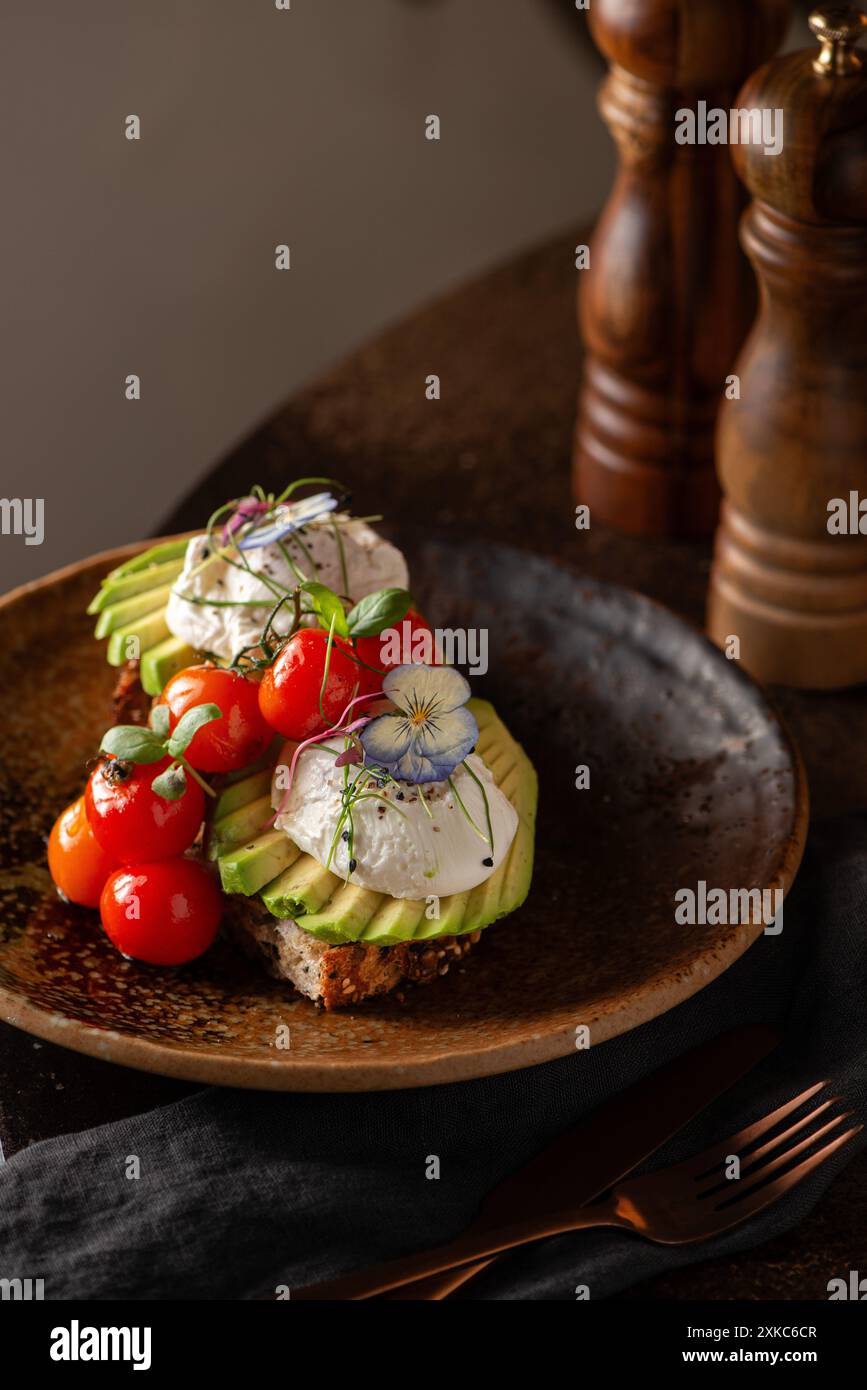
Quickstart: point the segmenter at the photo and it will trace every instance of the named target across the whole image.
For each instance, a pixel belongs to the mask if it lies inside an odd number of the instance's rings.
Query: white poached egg
[[[335,752],[313,745],[300,754],[288,800],[278,770],[290,766],[294,743],[282,751],[272,785],[272,803],[276,811],[286,801],[275,822],[297,846],[325,866],[338,832],[329,867],[352,884],[397,898],[423,899],[431,895],[444,896],[469,890],[487,879],[505,859],[517,829],[518,815],[479,756],[471,755],[466,759],[485,791],[462,765],[452,775],[453,789],[447,781],[420,785],[388,783],[382,790],[369,784],[377,796],[355,801],[352,810],[354,830],[351,856],[356,863],[349,873],[350,847],[339,826],[345,770],[335,766]],[[487,835],[486,797],[493,837],[493,849],[481,835]],[[349,766],[350,781],[361,772],[359,766]]]

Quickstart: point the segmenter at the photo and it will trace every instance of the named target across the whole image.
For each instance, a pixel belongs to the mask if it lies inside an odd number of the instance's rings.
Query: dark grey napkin
[[[814,830],[800,877],[786,905],[784,930],[779,937],[764,937],[725,975],[691,1000],[630,1034],[553,1063],[496,1078],[424,1090],[352,1096],[280,1095],[213,1089],[126,1121],[34,1144],[0,1167],[0,1260],[4,1277],[44,1277],[46,1298],[247,1298],[286,1285],[291,1289],[453,1237],[467,1224],[490,1187],[600,1101],[701,1041],[740,1023],[763,1021],[785,1025],[787,1041],[770,1059],[653,1160],[670,1162],[758,1117],[813,1081],[830,1078],[863,1119],[867,1113],[867,820],[852,818]],[[797,1224],[860,1145],[858,1139],[786,1199],[727,1237],[696,1247],[660,1248],[622,1232],[585,1232],[553,1239],[500,1260],[460,1296],[490,1299],[573,1299],[580,1283],[595,1300],[672,1268],[761,1243]],[[439,1159],[440,1178],[425,1177],[432,1155]],[[140,1160],[140,1178],[125,1176],[133,1156]]]

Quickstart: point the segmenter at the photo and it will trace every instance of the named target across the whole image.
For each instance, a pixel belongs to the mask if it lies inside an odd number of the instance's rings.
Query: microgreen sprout
[[[188,776],[198,783],[207,795],[216,796],[214,791],[183,755],[200,727],[222,717],[220,707],[211,703],[194,706],[183,715],[172,733],[168,706],[158,705],[151,711],[151,726],[119,725],[108,730],[101,741],[100,751],[121,762],[145,765],[158,762],[168,756],[172,759],[170,766],[152,781],[152,788],[156,794],[168,801],[178,800],[186,793]]]

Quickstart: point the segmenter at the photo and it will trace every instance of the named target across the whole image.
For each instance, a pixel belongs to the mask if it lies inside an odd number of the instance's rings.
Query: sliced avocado
[[[496,872],[469,892],[462,921],[456,929],[456,934],[464,934],[472,931],[483,925],[489,924],[511,909],[507,907],[500,908],[503,872],[506,859]]]
[[[501,786],[504,778],[515,766],[515,756],[512,748],[507,745],[494,745],[489,748],[487,756],[483,760],[498,786]]]
[[[318,912],[300,916],[301,925],[320,939],[335,944],[356,941],[362,936],[367,925],[384,900],[381,894],[343,883]]]
[[[494,875],[470,892],[460,933],[478,930],[514,911],[523,903],[529,891],[533,868],[538,787],[535,770],[519,745],[512,741],[518,757],[503,784],[503,790],[510,779],[514,782],[514,789],[509,796],[519,816],[518,828],[508,854]]]
[[[468,707],[476,719],[480,735],[478,743],[483,743],[488,730],[496,738],[498,730],[504,728],[498,718],[492,704],[488,701],[473,697],[468,702]]]
[[[416,928],[413,939],[417,941],[458,934],[464,918],[469,891],[440,898],[439,903],[439,915],[435,917],[427,917],[427,906]]]
[[[473,699],[468,704],[478,720],[486,765],[499,769],[498,781],[516,809],[518,820],[516,835],[506,859],[488,879],[474,889],[439,899],[439,917],[427,917],[427,901],[396,899],[348,884],[292,845],[295,858],[262,890],[262,902],[275,917],[294,920],[318,939],[335,944],[354,941],[386,947],[404,941],[427,941],[481,929],[520,906],[529,889],[532,872],[537,791],[537,779],[532,764],[487,702]],[[223,865],[241,852],[252,859],[258,845],[274,846],[274,831],[241,850],[222,856],[219,861],[225,889],[230,892]],[[282,832],[277,832],[287,846],[291,843]],[[233,891],[255,892],[253,887]]]
[[[282,919],[301,918],[306,914],[316,914],[339,889],[342,880],[321,865],[309,855],[296,851],[296,859],[274,882],[269,882],[262,896],[263,903],[271,914]]]
[[[104,583],[120,578],[158,564],[174,560],[183,562],[189,541],[186,537],[159,543],[133,557],[112,571]]]
[[[92,614],[100,613],[106,608],[143,592],[160,588],[165,585],[171,585],[182,571],[182,564],[177,561],[171,561],[124,575],[116,579],[109,576],[88,606],[87,613]]]
[[[497,726],[501,729],[505,728],[497,715],[493,704],[489,701],[473,696],[468,702],[468,707],[474,715],[480,731],[489,726]]]
[[[225,787],[219,794],[214,809],[214,821],[215,825],[223,818],[252,802],[270,794],[272,769],[268,767],[261,771],[253,773]]]
[[[231,850],[219,857],[217,862],[224,891],[252,896],[283,872],[299,856],[299,851],[282,830],[277,829],[264,834],[249,843]]]
[[[141,657],[144,652],[157,645],[170,635],[165,619],[165,609],[160,608],[116,629],[109,638],[107,657],[109,664],[116,667],[135,657]],[[137,647],[129,645],[137,643]]]
[[[212,823],[208,835],[208,859],[217,859],[227,851],[244,844],[251,844],[260,835],[267,834],[268,822],[274,814],[271,809],[271,796],[257,796],[256,801],[250,801]]]
[[[470,700],[468,706],[476,716],[479,727],[479,737],[475,747],[472,751],[489,764],[490,758],[497,755],[497,750],[501,749],[504,741],[510,741],[511,736],[507,734],[499,720],[494,716],[493,721],[475,708],[479,706],[483,711],[488,702]]]
[[[166,585],[160,589],[149,590],[103,608],[99,615],[94,634],[98,639],[108,636],[117,629],[144,615],[166,606],[170,592],[170,586]]]
[[[423,919],[426,905],[425,900],[398,899],[382,896],[381,905],[361,933],[359,940],[364,944],[375,944],[382,947],[410,940]],[[303,918],[300,924],[306,928],[307,924]]]
[[[515,805],[516,799],[521,789],[523,768],[522,763],[518,761],[510,766],[503,774],[502,779],[498,784],[506,797]]]
[[[250,844],[266,831],[267,823],[273,814],[269,793],[213,820],[208,832],[208,858],[215,859],[233,848],[246,844]]]
[[[178,671],[196,661],[196,651],[178,638],[170,635],[144,651],[141,656],[140,676],[141,684],[148,695],[155,696],[160,694],[170,678]]]
[[[526,768],[521,768],[520,785],[511,799],[519,813],[519,828],[503,870],[502,901],[506,903],[505,911],[513,911],[524,901],[529,890],[533,871],[538,791],[537,777],[533,766],[526,759]]]

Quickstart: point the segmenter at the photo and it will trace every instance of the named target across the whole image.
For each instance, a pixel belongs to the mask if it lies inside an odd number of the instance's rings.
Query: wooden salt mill
[[[639,534],[710,534],[717,519],[719,493],[714,467],[714,426],[725,382],[755,313],[755,282],[738,245],[737,226],[745,201],[724,145],[676,143],[676,112],[704,102],[728,110],[741,83],[779,47],[790,17],[791,0],[593,0],[588,13],[593,38],[612,66],[600,93],[600,108],[618,146],[619,176],[591,243],[590,268],[579,271],[579,315],[585,350],[584,378],[579,400],[573,470],[576,501],[588,503],[593,517]]]
[[[867,68],[854,48],[867,26],[867,15],[852,6],[827,6],[815,11],[808,22],[823,46],[784,56],[757,72],[740,93],[739,106],[784,111],[784,144],[779,157],[767,157],[756,144],[733,147],[734,164],[756,199],[743,218],[742,239],[761,284],[761,312],[735,369],[740,379],[740,399],[724,402],[718,433],[718,474],[725,494],[709,594],[708,631],[720,646],[737,636],[743,665],[762,680],[807,688],[835,688],[867,680],[867,501],[859,514],[859,500],[867,500]],[[831,534],[841,523],[828,511],[836,499],[847,508],[854,534]]]

